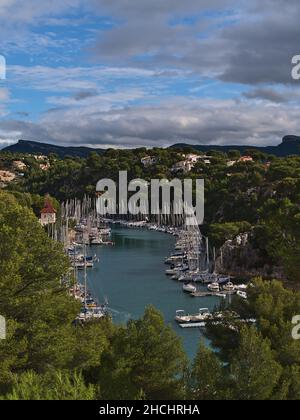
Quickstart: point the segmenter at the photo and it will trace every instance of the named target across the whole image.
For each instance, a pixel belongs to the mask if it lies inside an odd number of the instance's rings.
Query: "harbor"
[[[131,319],[136,319],[142,316],[146,306],[153,305],[162,312],[167,323],[171,325],[179,336],[183,339],[184,346],[189,356],[194,357],[198,347],[200,338],[204,336],[202,330],[180,328],[175,319],[177,309],[184,309],[189,312],[197,312],[199,308],[199,301],[182,292],[180,284],[167,278],[164,272],[165,268],[164,259],[174,248],[176,239],[173,235],[151,229],[129,229],[117,224],[112,226],[111,240],[115,243],[114,247],[99,246],[89,248],[91,253],[96,253],[101,263],[95,263],[93,268],[88,271],[88,288],[98,301],[102,302],[107,297],[109,311],[115,323],[124,324]],[[213,296],[201,299],[201,304],[213,311],[220,302],[220,298]],[[80,282],[84,283],[84,273],[80,270],[79,275]]]
[[[62,205],[62,219],[61,228],[52,232],[53,236],[58,238],[64,243],[66,252],[70,259],[71,268],[68,284],[70,294],[80,301],[82,306],[75,322],[86,322],[108,316],[117,324],[125,323],[129,320],[141,317],[147,305],[153,305],[162,312],[166,320],[183,339],[187,353],[194,358],[207,321],[217,316],[217,323],[223,322],[223,315],[216,312],[222,300],[226,299],[230,303],[233,295],[238,295],[242,299],[247,299],[247,284],[233,284],[234,278],[215,271],[215,248],[210,248],[208,239],[202,235],[197,223],[188,216],[175,219],[171,216],[160,217],[156,220],[150,220],[146,215],[128,220],[120,220],[116,218],[107,219],[98,216],[93,202],[86,199],[82,201],[70,201]],[[206,313],[199,312],[199,300],[194,298],[201,298],[201,305],[205,305]],[[183,315],[184,321],[178,322],[178,313],[191,313],[195,315]]]

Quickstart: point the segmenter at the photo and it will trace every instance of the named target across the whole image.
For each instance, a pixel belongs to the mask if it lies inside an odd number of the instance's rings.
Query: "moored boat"
[[[198,314],[194,314],[192,315],[186,314],[184,310],[177,310],[176,313],[175,320],[179,323],[193,323],[205,321],[211,318],[211,314],[208,308],[201,308]]]
[[[233,283],[231,282],[229,282],[223,286],[223,290],[227,292],[233,292],[235,291],[235,287]]]
[[[190,283],[184,283],[182,287],[183,291],[189,293],[195,293],[197,290],[196,286]]]
[[[241,298],[246,300],[248,297],[246,292],[244,291],[242,291],[238,290],[237,292],[237,296],[239,296]]]
[[[216,282],[209,284],[207,287],[209,291],[214,292],[220,292],[220,285]]]

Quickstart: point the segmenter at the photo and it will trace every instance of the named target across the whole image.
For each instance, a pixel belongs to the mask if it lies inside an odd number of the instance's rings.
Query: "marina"
[[[110,316],[115,323],[125,323],[129,320],[138,318],[143,315],[146,306],[153,305],[162,312],[166,320],[183,339],[186,351],[192,358],[195,354],[206,323],[216,316],[216,312],[222,300],[226,299],[230,302],[232,295],[238,295],[242,299],[247,299],[247,285],[234,285],[231,277],[215,272],[215,249],[211,249],[207,238],[202,235],[198,226],[191,218],[187,224],[183,216],[175,220],[171,216],[159,217],[156,221],[142,215],[131,220],[107,219],[97,216],[95,203],[86,198],[82,201],[72,200],[62,205],[62,228],[53,234],[63,241],[72,266],[73,282],[70,291],[83,304],[76,321],[86,322],[92,319]],[[196,308],[197,300],[190,297],[202,298],[200,303],[205,305],[205,311]],[[192,313],[197,315],[189,315],[182,322],[177,321],[179,314]],[[222,317],[219,313],[216,322],[222,322]],[[186,328],[195,330],[189,333]]]
[[[176,239],[173,235],[151,229],[129,229],[117,224],[112,226],[112,233],[111,238],[115,243],[115,247],[91,247],[101,262],[95,264],[93,269],[88,270],[88,288],[101,303],[107,295],[109,311],[115,323],[124,324],[130,319],[136,319],[142,316],[146,306],[153,305],[163,313],[166,322],[172,326],[176,332],[183,340],[184,346],[189,356],[193,357],[196,353],[200,338],[204,336],[201,330],[180,328],[174,317],[176,310],[182,308],[193,313],[199,311],[198,300],[192,300],[189,293],[183,293],[182,286],[165,275],[164,270],[165,266],[164,259],[173,250]],[[208,296],[201,299],[201,304],[212,311],[219,305],[221,299],[216,296]],[[83,283],[83,272],[79,272],[79,278]]]

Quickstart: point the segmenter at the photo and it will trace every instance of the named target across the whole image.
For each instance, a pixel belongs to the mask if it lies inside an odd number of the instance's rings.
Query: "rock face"
[[[278,147],[280,148],[285,152],[283,153],[287,153],[291,155],[299,155],[300,153],[300,137],[298,136],[288,135],[290,136],[284,136],[282,144]]]
[[[235,277],[244,277],[251,278],[259,276],[273,279],[286,280],[282,267],[267,264],[265,260],[260,254],[258,250],[254,249],[251,240],[252,232],[240,234],[234,240],[230,240],[225,243],[222,248],[222,255],[217,258],[216,265],[216,270],[221,273],[229,274]]]
[[[286,144],[293,144],[298,143],[300,146],[300,137],[298,136],[290,135],[283,137],[283,143]]]

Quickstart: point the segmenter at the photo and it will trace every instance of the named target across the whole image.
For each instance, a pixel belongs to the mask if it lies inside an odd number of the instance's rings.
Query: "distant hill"
[[[2,152],[20,153],[33,154],[40,154],[48,156],[50,154],[55,154],[62,158],[68,156],[85,158],[92,152],[96,152],[100,154],[104,153],[105,149],[96,149],[85,147],[67,147],[59,146],[51,144],[37,142],[25,140],[20,140],[15,144],[2,149]]]
[[[201,151],[205,153],[214,150],[223,152],[227,152],[231,150],[238,150],[242,153],[244,153],[248,150],[255,150],[263,152],[269,154],[275,155],[279,157],[285,157],[291,155],[300,155],[300,137],[296,136],[289,135],[284,137],[281,144],[277,146],[270,146],[262,147],[252,146],[230,145],[226,146],[210,145],[192,145],[183,143],[179,143],[170,147],[175,148],[192,148],[198,151]]]
[[[227,152],[231,150],[238,150],[243,154],[248,150],[255,150],[281,157],[292,155],[300,155],[300,137],[290,135],[284,137],[281,144],[277,146],[258,147],[252,146],[230,145],[226,146],[212,145],[192,145],[184,143],[179,143],[170,147],[173,148],[191,148],[198,151],[207,152],[213,150],[224,152]],[[105,153],[105,149],[92,148],[86,147],[67,147],[25,140],[19,140],[16,144],[6,147],[1,151],[16,153],[41,154],[48,156],[48,155],[53,153],[62,158],[68,156],[86,158],[92,151],[101,154]]]

